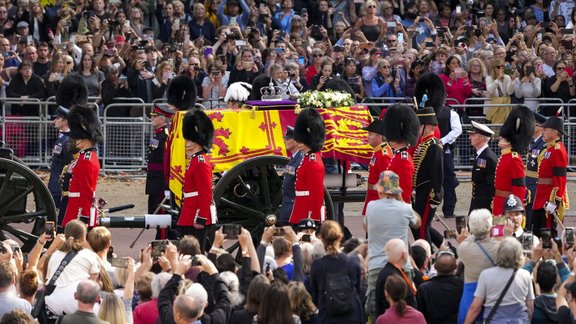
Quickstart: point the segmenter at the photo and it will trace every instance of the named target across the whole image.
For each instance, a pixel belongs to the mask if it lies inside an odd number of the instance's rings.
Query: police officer
[[[69,110],[61,106],[59,106],[56,111],[55,117],[53,122],[55,127],[58,131],[58,137],[52,151],[52,155],[50,171],[50,178],[48,184],[48,188],[54,200],[56,207],[60,208],[62,193],[59,181],[61,175],[64,167],[72,161],[73,156],[68,148],[69,136],[68,116]]]
[[[279,225],[281,226],[290,225],[289,220],[292,210],[295,198],[295,191],[296,169],[300,164],[304,155],[298,148],[298,144],[294,141],[294,128],[288,125],[284,138],[287,152],[290,152],[291,158],[286,166],[283,174],[282,191],[282,201],[279,214]]]
[[[532,139],[529,145],[526,161],[526,174],[525,181],[527,189],[526,206],[526,223],[531,225],[532,207],[535,196],[538,179],[538,157],[540,153],[544,148],[546,144],[543,139],[542,134],[543,129],[541,125],[546,121],[546,117],[538,113],[534,112],[535,123],[535,127]]]
[[[321,156],[321,150],[325,141],[326,132],[324,122],[319,113],[314,109],[304,109],[299,114],[296,120],[294,128],[294,140],[299,143],[304,156],[296,170],[295,191],[295,197],[293,209],[289,219],[290,223],[296,225],[303,219],[308,218],[320,223],[324,222],[325,216],[325,208],[323,207],[324,187],[324,177],[325,171]]]
[[[415,171],[412,178],[413,186],[414,190],[413,195],[413,209],[421,216],[422,222],[422,226],[417,230],[412,229],[413,234],[415,239],[425,239],[439,248],[443,241],[443,237],[435,230],[431,226],[436,210],[442,201],[443,195],[443,150],[439,139],[435,137],[434,130],[438,123],[434,110],[430,106],[417,110],[418,119],[420,123],[420,127],[421,141],[416,148],[415,153],[413,158]]]
[[[534,131],[534,118],[532,113],[527,107],[521,106],[512,110],[500,129],[498,146],[501,148],[501,156],[496,167],[495,176],[495,192],[492,211],[493,215],[498,216],[502,215],[505,200],[512,194],[523,199],[526,195],[526,186],[524,181],[525,175],[524,163],[522,157],[529,145],[531,136]]]
[[[472,128],[469,132],[469,139],[475,150],[475,156],[472,171],[472,196],[468,215],[472,210],[479,209],[486,209],[491,210],[491,204],[494,194],[494,184],[495,170],[497,162],[497,157],[488,145],[490,137],[494,135],[493,131],[485,125],[472,121],[471,124]]]
[[[206,239],[207,233],[211,226],[217,223],[216,210],[213,200],[212,193],[212,178],[213,166],[210,160],[209,151],[213,143],[214,135],[214,127],[209,117],[202,111],[190,111],[184,117],[182,121],[182,133],[186,141],[186,152],[190,160],[186,168],[182,196],[183,200],[182,207],[177,224],[180,228],[182,236],[189,234],[194,235],[199,241],[201,250],[203,254],[206,249]]]
[[[546,143],[545,149],[541,151],[538,160],[539,165],[538,172],[538,183],[534,200],[531,224],[528,224],[528,228],[533,228],[535,235],[540,236],[540,230],[543,228],[552,228],[552,237],[557,237],[557,232],[556,227],[557,223],[554,215],[557,215],[562,221],[567,201],[567,193],[566,189],[568,157],[566,149],[560,136],[565,135],[563,128],[563,119],[560,117],[550,117],[542,124],[543,130],[542,134],[543,139]]]
[[[505,199],[503,209],[503,214],[507,219],[512,221],[514,227],[512,235],[518,239],[522,243],[524,243],[524,240],[528,240],[527,242],[533,243],[524,247],[524,250],[531,250],[532,246],[537,246],[539,242],[539,239],[531,233],[525,232],[523,227],[525,223],[525,217],[526,215],[524,205],[520,198],[512,194],[511,194]]]
[[[384,120],[380,119],[376,119],[368,126],[363,129],[368,131],[368,144],[375,149],[369,165],[368,186],[364,206],[361,215],[366,216],[366,208],[369,202],[374,200],[379,199],[379,195],[375,187],[378,183],[379,177],[382,172],[388,169],[391,160],[393,155],[392,149],[384,137]]]
[[[399,181],[402,192],[402,197],[405,203],[411,203],[411,197],[413,189],[412,179],[414,171],[414,166],[412,158],[408,151],[409,145],[414,145],[418,139],[419,123],[418,118],[414,110],[406,106],[398,105],[394,105],[388,109],[384,118],[384,132],[389,144],[393,150],[393,156],[389,165],[388,170],[392,171],[399,176]]]
[[[102,142],[102,135],[99,121],[94,110],[84,106],[77,105],[71,109],[68,120],[70,128],[70,138],[75,141],[75,145],[79,150],[79,155],[75,164],[70,166],[72,174],[70,181],[68,197],[68,203],[61,227],[65,227],[67,223],[74,219],[78,218],[88,224],[89,228],[98,225],[95,213],[92,213],[91,207],[93,206],[100,167],[98,156],[96,149],[97,144]]]
[[[167,126],[173,113],[173,112],[167,105],[157,104],[150,114],[152,126],[154,129],[154,134],[150,141],[147,158],[147,170],[145,192],[148,196],[148,213],[153,214],[156,210],[158,206],[164,199],[164,193],[167,187],[164,177],[164,167],[163,163],[165,146],[168,135],[168,130]]]

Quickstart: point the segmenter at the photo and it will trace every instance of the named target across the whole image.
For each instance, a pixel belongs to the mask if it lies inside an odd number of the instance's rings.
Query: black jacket
[[[459,305],[463,290],[463,280],[457,276],[451,275],[439,275],[421,284],[418,288],[416,296],[418,309],[424,316],[428,324],[442,324],[457,323]],[[442,295],[442,299],[437,297]]]
[[[485,208],[491,211],[491,204],[495,191],[494,185],[495,171],[498,159],[494,152],[488,147],[483,150],[479,156],[475,159],[472,171],[472,183],[473,187],[469,213],[473,210],[478,209]]]
[[[21,74],[19,72],[10,82],[6,90],[6,98],[19,98],[23,96],[29,96],[30,98],[45,99],[45,88],[42,79],[33,73],[31,77],[26,84]],[[12,114],[24,116],[39,116],[40,109],[40,105],[18,105],[12,104]]]
[[[389,262],[388,261],[381,271],[377,279],[375,292],[376,317],[382,315],[390,306],[385,297],[385,284],[388,277],[392,275],[397,275],[402,277],[401,271]],[[406,295],[404,299],[408,305],[416,308],[416,301],[415,296],[412,290],[408,287]]]
[[[229,296],[228,290],[225,283],[219,279],[219,274],[209,276],[203,273],[206,276],[199,276],[199,281],[204,287],[208,291],[209,303],[212,295],[214,299],[214,309],[209,313],[205,313],[201,318],[201,324],[226,324],[229,322],[232,306]],[[183,279],[178,275],[173,275],[158,296],[158,305],[159,317],[156,323],[169,324],[175,324],[173,313],[173,302],[176,296],[180,281]]]

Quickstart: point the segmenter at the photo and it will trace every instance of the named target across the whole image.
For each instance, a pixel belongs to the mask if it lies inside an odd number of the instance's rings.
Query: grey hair
[[[477,239],[482,239],[486,237],[490,232],[492,225],[492,216],[491,212],[487,209],[477,209],[470,212],[468,224],[470,229],[470,233]]]
[[[219,276],[221,280],[225,283],[228,288],[230,293],[230,297],[232,305],[237,306],[241,305],[244,300],[244,296],[239,291],[239,281],[238,276],[234,273],[230,271],[223,271]]]
[[[511,237],[505,237],[500,243],[497,251],[497,255],[495,261],[496,265],[505,268],[516,268],[520,267],[523,263],[524,256],[523,258],[522,246],[520,242],[515,238]]]
[[[156,274],[152,279],[151,283],[152,297],[153,299],[157,299],[161,291],[172,276],[168,273],[164,272],[163,272]]]

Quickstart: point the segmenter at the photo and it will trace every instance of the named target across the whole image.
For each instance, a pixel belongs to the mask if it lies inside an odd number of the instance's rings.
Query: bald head
[[[395,238],[388,241],[385,246],[384,249],[388,259],[388,262],[395,264],[401,264],[406,261],[408,254],[408,248],[404,241],[397,238]]]
[[[78,283],[77,290],[75,294],[76,299],[80,302],[84,304],[94,304],[97,302],[100,289],[99,284],[92,280],[85,280]]]
[[[443,253],[438,256],[434,265],[434,267],[437,271],[439,275],[452,275],[456,269],[457,267],[455,256],[451,254],[447,253]]]
[[[204,305],[201,301],[196,298],[185,295],[178,295],[174,301],[173,309],[174,313],[174,318],[177,323],[188,323],[196,320],[201,317],[203,313]]]

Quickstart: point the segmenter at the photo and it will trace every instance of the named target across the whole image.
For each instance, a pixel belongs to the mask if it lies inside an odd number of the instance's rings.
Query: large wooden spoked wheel
[[[244,161],[225,173],[215,186],[213,193],[214,200],[217,208],[218,224],[239,224],[244,228],[249,230],[255,243],[259,242],[264,228],[274,223],[279,214],[279,210],[282,199],[282,173],[290,158],[278,156],[261,156]],[[333,205],[328,190],[324,187],[324,200],[326,207],[326,219],[333,219]],[[235,244],[228,248],[229,252],[234,250],[239,246]]]
[[[0,239],[4,240],[9,237],[8,234],[22,242],[22,251],[29,252],[36,242],[43,229],[46,221],[51,221],[56,222],[56,208],[52,197],[48,189],[42,180],[25,165],[16,159],[0,158],[0,230]]]

